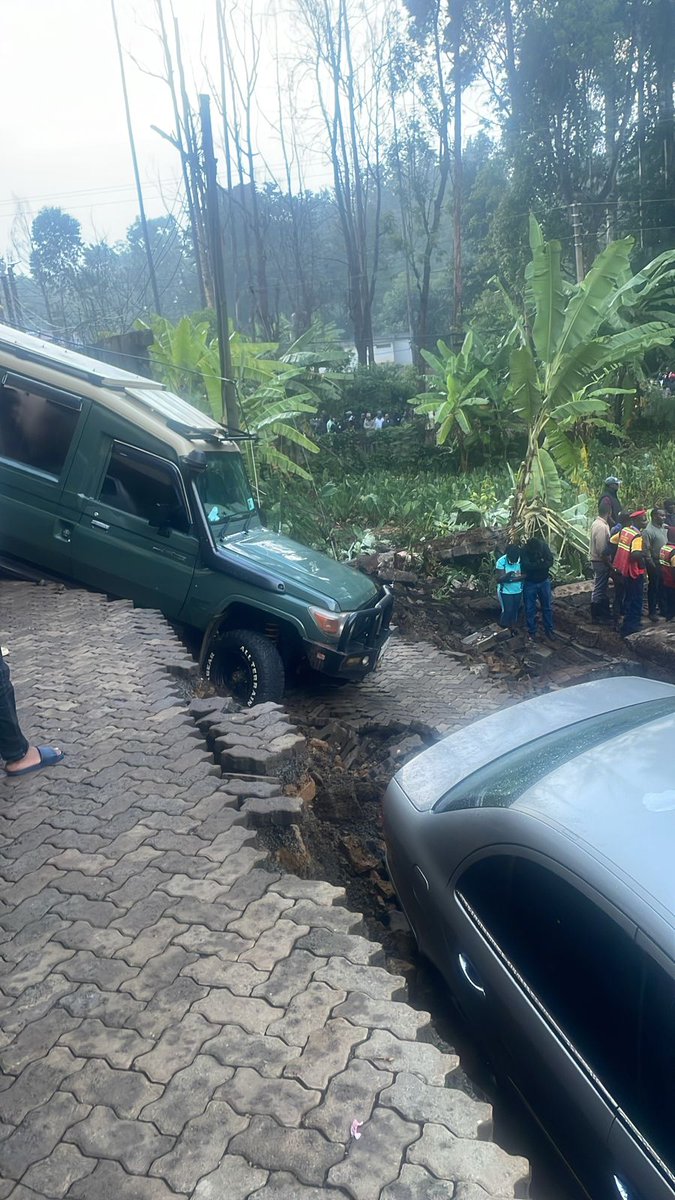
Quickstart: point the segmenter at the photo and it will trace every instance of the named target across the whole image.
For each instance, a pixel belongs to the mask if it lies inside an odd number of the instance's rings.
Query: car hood
[[[514,749],[556,730],[597,715],[651,700],[675,695],[675,687],[635,676],[600,680],[574,686],[508,706],[450,735],[411,760],[395,776],[396,781],[418,811],[427,811],[453,787],[482,767]]]
[[[242,563],[275,575],[284,582],[286,592],[308,602],[322,606],[331,611],[352,611],[376,602],[379,590],[370,578],[351,567],[337,562],[324,553],[309,548],[291,539],[263,528],[229,536],[222,544],[221,549],[227,556],[232,555]]]

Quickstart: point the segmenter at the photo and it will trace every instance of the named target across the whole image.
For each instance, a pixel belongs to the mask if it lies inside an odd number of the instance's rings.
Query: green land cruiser
[[[170,619],[201,631],[201,666],[209,678],[248,705],[282,698],[285,678],[304,659],[316,670],[337,679],[360,680],[375,668],[389,634],[392,594],[356,571],[263,527],[239,450],[223,427],[155,382],[0,325],[0,561],[10,567],[25,563],[163,612]]]

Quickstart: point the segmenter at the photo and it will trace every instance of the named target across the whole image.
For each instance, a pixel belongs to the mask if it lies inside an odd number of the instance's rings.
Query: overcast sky
[[[81,220],[84,240],[121,239],[138,212],[124,111],[118,59],[109,0],[0,0],[0,43],[3,47],[0,83],[0,254],[17,261],[18,207],[31,219],[45,204],[61,206]],[[174,126],[167,86],[139,70],[131,56],[151,70],[161,70],[161,48],[152,30],[156,27],[155,0],[116,0],[138,155],[148,216],[173,211],[180,216],[179,164],[176,152],[151,128],[153,124],[170,132]],[[188,87],[195,104],[198,91],[208,89],[208,74],[217,79],[218,67],[213,0],[172,0],[184,42]],[[295,54],[294,32],[286,16],[277,25],[265,15],[278,0],[254,0],[263,32],[260,100],[261,108],[276,112],[275,48],[281,43],[281,56]],[[304,175],[307,186],[318,187],[330,182],[321,127],[312,125],[304,108]],[[278,173],[280,154],[278,143],[263,111],[257,119],[256,141],[261,153],[257,168],[263,176],[265,160]],[[236,29],[245,36],[245,22],[235,16]]]

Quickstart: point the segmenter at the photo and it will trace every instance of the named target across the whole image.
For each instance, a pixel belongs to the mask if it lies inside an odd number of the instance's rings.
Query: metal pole
[[[571,205],[571,218],[573,230],[575,257],[577,283],[581,283],[585,276],[583,257],[582,234],[582,230],[581,219],[578,202],[574,201]]]
[[[214,154],[209,95],[199,95],[203,159],[204,157],[206,207],[209,248],[214,289],[214,297],[219,347],[221,382],[222,410],[223,420],[230,431],[240,430],[240,422],[237,398],[233,379],[225,282],[225,269],[222,233],[220,223],[216,162]]]
[[[136,152],[126,80],[122,47],[120,38],[115,5],[115,0],[111,0],[112,15],[119,59],[122,86],[128,133],[130,147],[142,229],[149,274],[155,310],[157,314],[161,316],[161,306],[148,230],[137,157]]]

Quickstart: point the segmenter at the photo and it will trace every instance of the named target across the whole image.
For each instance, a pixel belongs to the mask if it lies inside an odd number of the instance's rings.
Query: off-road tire
[[[280,702],[284,695],[285,677],[282,659],[275,645],[267,638],[261,634],[245,630],[226,631],[214,638],[206,657],[204,668],[206,677],[217,688],[229,692],[241,703],[248,707],[268,701]]]

